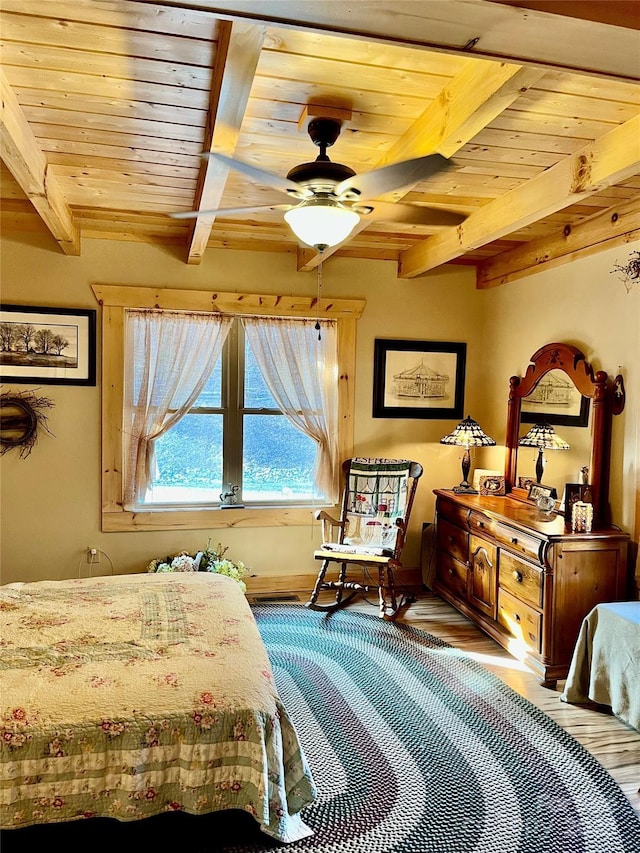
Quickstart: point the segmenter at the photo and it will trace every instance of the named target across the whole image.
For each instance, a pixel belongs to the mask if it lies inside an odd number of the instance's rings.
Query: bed
[[[581,627],[561,700],[577,704],[592,702],[609,707],[624,722],[640,732],[640,600],[597,605],[584,619]]]
[[[285,843],[313,834],[301,819],[300,810],[315,798],[315,786],[292,723],[279,698],[266,651],[249,606],[237,583],[226,577],[206,572],[127,575],[0,586],[1,635],[0,661],[2,829],[96,817],[131,821],[171,810],[197,814],[238,808],[250,812],[265,833]]]

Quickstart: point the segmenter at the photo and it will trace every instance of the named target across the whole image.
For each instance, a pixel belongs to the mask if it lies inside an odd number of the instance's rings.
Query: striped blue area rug
[[[303,811],[304,821],[315,830],[315,835],[287,849],[333,853],[481,853],[635,853],[640,850],[640,821],[617,784],[584,748],[542,712],[464,654],[417,629],[345,610],[326,615],[295,606],[274,604],[253,608],[270,656],[281,696],[295,723],[320,792],[319,800]]]

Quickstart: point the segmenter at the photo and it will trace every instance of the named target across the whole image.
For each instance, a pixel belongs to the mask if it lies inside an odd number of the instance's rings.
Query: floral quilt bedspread
[[[248,810],[268,834],[287,843],[311,834],[298,812],[315,798],[315,787],[293,725],[279,699],[266,650],[246,599],[235,581],[214,573],[148,574],[5,585],[0,588],[0,656],[1,804],[3,828],[104,816],[130,821],[173,809],[196,814],[231,808]]]

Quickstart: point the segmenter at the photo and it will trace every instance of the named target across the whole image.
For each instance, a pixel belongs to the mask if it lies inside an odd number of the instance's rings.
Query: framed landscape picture
[[[91,386],[96,384],[96,311],[91,309],[48,308],[1,304],[0,309],[0,381],[15,383],[82,385]]]
[[[445,342],[386,339],[375,339],[374,351],[373,418],[412,418],[457,419],[463,416],[466,344]]]

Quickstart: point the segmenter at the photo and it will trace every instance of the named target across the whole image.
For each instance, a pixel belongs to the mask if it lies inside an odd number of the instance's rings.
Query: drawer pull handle
[[[514,618],[517,623],[518,623],[522,620],[521,619],[520,615],[516,613],[515,615],[514,613]]]
[[[518,571],[514,571],[512,576],[517,583],[522,583],[523,581],[523,577],[522,573]]]
[[[484,529],[485,525],[486,524],[482,521],[480,521],[478,526],[480,527],[478,528]]]
[[[448,571],[449,575],[452,576],[454,575],[454,570],[451,568],[449,568]]]
[[[517,545],[518,544],[518,540],[516,537],[512,537],[514,538],[511,538],[511,542],[513,545]]]

